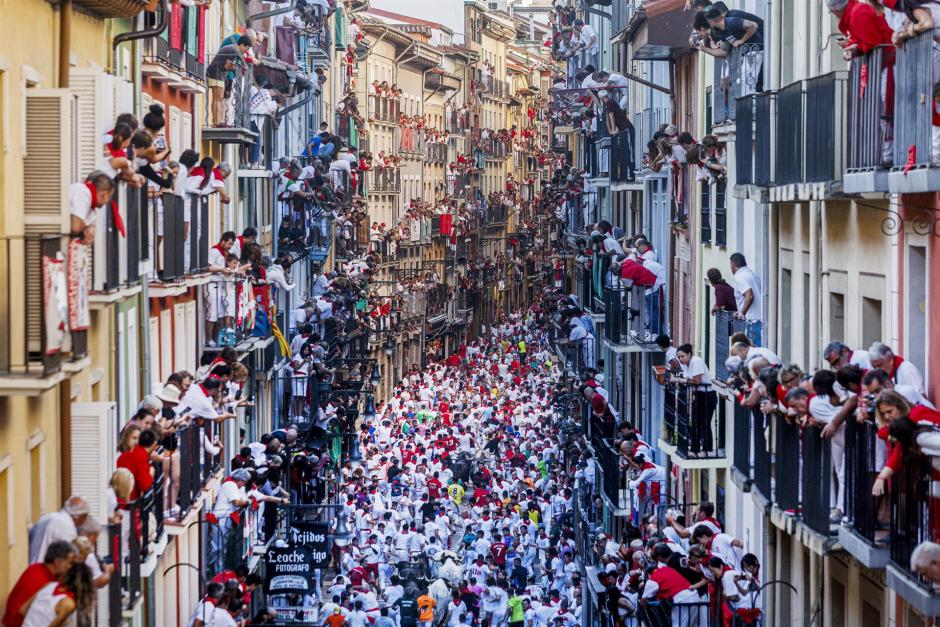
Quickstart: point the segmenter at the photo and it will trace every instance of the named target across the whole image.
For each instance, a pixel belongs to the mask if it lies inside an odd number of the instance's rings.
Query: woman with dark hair
[[[23,627],[57,627],[65,625],[88,624],[94,607],[95,597],[95,590],[90,569],[83,563],[76,563],[67,571],[60,582],[49,583],[39,591],[31,601],[22,624]]]
[[[142,187],[144,178],[136,174],[132,163],[127,153],[127,149],[131,144],[131,138],[135,133],[129,124],[118,123],[109,135],[110,141],[105,146],[105,154],[100,165],[100,170],[106,173],[111,178],[124,180],[134,187]]]
[[[713,450],[713,438],[711,421],[717,407],[717,395],[712,386],[712,378],[707,365],[703,359],[693,354],[692,344],[684,344],[676,349],[682,372],[682,377],[692,393],[691,413],[687,437],[688,452],[693,456],[697,456],[700,452],[706,454]],[[720,434],[722,430],[719,426],[715,433]]]

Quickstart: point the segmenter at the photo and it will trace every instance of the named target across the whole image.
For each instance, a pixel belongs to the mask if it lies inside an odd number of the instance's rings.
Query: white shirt
[[[688,365],[680,365],[682,371],[685,378],[690,380],[696,376],[701,375],[700,383],[693,385],[707,386],[711,387],[712,378],[706,364],[702,358],[698,356],[691,356]]]
[[[70,215],[74,216],[82,220],[85,225],[90,225],[95,223],[97,210],[91,206],[93,201],[91,192],[84,183],[74,183],[69,186],[69,207]]]
[[[234,503],[234,501],[247,501],[247,496],[243,488],[239,487],[235,481],[225,481],[220,486],[215,505],[212,511],[215,516],[221,521],[226,518],[233,512],[239,508]]]
[[[31,529],[29,535],[29,563],[42,562],[44,558],[49,545],[56,541],[62,540],[72,542],[77,536],[77,530],[71,515],[61,510],[44,514]]]
[[[643,258],[642,266],[655,275],[656,279],[653,288],[654,291],[660,289],[665,286],[666,272],[664,266],[654,259]]]
[[[808,408],[810,415],[818,422],[828,424],[834,419],[837,413],[841,410],[841,406],[832,405],[828,397],[822,396],[815,396],[810,400]]]
[[[913,387],[921,396],[924,392],[923,378],[917,367],[910,362],[905,360],[896,369],[893,377],[894,381],[897,385],[907,385]]]
[[[190,407],[190,415],[194,417],[200,417],[213,420],[217,418],[218,414],[215,409],[212,399],[203,392],[202,386],[198,384],[193,384],[187,391],[181,400],[181,407]]]
[[[203,599],[197,606],[188,623],[189,627],[193,627],[197,619],[207,625],[211,625],[213,623],[214,615],[216,612],[216,606],[211,600]]]
[[[584,24],[581,28],[579,42],[582,43],[589,54],[596,54],[599,50],[599,39],[594,28],[588,24]]]
[[[745,302],[745,293],[750,290],[753,298],[749,308],[745,314],[745,319],[749,321],[760,321],[762,318],[761,312],[762,298],[762,292],[760,280],[747,266],[737,269],[733,276],[734,281],[733,285],[735,293],[735,298],[738,311],[743,311]]]

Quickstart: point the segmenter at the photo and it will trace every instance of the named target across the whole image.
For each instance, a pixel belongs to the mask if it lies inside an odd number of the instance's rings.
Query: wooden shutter
[[[77,126],[74,135],[76,143],[75,150],[79,180],[98,168],[103,157],[102,136],[114,127],[114,89],[107,84],[106,75],[100,70],[89,68],[73,68],[70,74],[70,90],[76,103]]]
[[[186,370],[194,373],[197,368],[197,356],[200,352],[198,348],[197,339],[197,327],[199,326],[196,315],[196,300],[191,300],[185,303],[185,319],[189,323],[185,325],[186,329],[186,346],[189,347],[184,359],[181,360]]]
[[[149,111],[149,108],[154,101],[153,97],[145,92],[142,92],[140,98],[140,112],[138,114],[141,120],[145,114]]]
[[[149,369],[152,380],[149,384],[148,389],[152,389],[166,380],[161,369],[159,318],[158,316],[150,316],[148,322],[148,327],[150,350],[150,360]]]
[[[172,312],[168,307],[160,312],[160,345],[159,345],[161,369],[161,380],[166,381],[171,373],[174,372],[173,363],[173,346]]]
[[[167,132],[167,136],[171,146],[175,153],[175,158],[178,158],[181,153],[181,147],[183,143],[182,134],[181,111],[176,107],[171,106],[169,110],[169,128]]]
[[[72,153],[72,122],[73,116],[68,89],[29,89],[26,98],[26,154],[23,165],[24,207],[26,228],[32,232],[49,233],[67,233],[69,228],[68,189],[70,182],[71,168],[68,162]],[[58,167],[49,167],[54,163]]]
[[[175,343],[174,352],[175,371],[181,370],[188,365],[187,352],[187,347],[193,346],[187,343],[186,328],[185,305],[180,303],[174,305],[173,311],[174,321],[173,331]]]
[[[119,429],[116,404],[112,402],[71,403],[71,470],[72,494],[81,495],[88,501],[92,515],[101,522],[107,521],[107,488],[116,460],[117,437]]]
[[[194,144],[193,131],[193,123],[192,114],[188,112],[183,112],[181,118],[181,138],[180,143],[176,146],[174,146],[178,154],[185,150],[192,148]]]

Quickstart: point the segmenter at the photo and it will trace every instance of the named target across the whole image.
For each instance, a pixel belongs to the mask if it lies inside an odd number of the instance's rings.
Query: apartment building
[[[555,123],[554,143],[588,174],[584,215],[569,218],[569,241],[586,240],[585,226],[605,219],[628,235],[645,234],[667,272],[665,328],[674,346],[690,343],[718,381],[734,375],[726,368],[731,334],[743,333],[808,374],[829,367],[822,350],[833,340],[862,350],[882,341],[923,372],[926,396],[933,399],[936,367],[930,363],[931,329],[932,212],[936,202],[925,112],[932,94],[924,43],[915,39],[896,51],[883,46],[846,62],[839,46],[839,22],[822,3],[726,3],[763,20],[762,75],[756,90],[744,50],[718,59],[696,47],[691,37],[694,12],[679,1],[651,0],[641,3],[588,4],[575,14],[601,35],[600,68],[628,78],[627,111],[635,129],[634,163],[625,177],[617,175],[600,120],[592,134],[581,124]],[[762,580],[786,582],[767,586],[762,593],[765,624],[926,625],[938,612],[931,585],[911,571],[910,553],[920,541],[931,539],[928,493],[908,482],[883,499],[872,497],[875,439],[868,425],[846,427],[846,510],[840,524],[830,520],[830,443],[812,429],[799,430],[781,416],[765,418],[761,411],[743,406],[733,389],[718,386],[719,403],[709,428],[715,443],[705,454],[690,445],[691,400],[684,386],[658,382],[653,368],[665,360],[657,346],[641,341],[643,312],[630,295],[600,285],[591,268],[574,262],[572,284],[598,327],[598,351],[614,405],[656,446],[656,463],[666,467],[666,506],[691,514],[701,501],[714,503],[725,530],[761,559]],[[710,134],[725,146],[726,180],[701,180],[687,163],[651,170],[648,143],[664,123],[699,140]],[[711,310],[717,296],[705,276],[713,268],[733,283],[730,255],[741,252],[762,283],[759,319],[751,322]],[[601,525],[615,533],[638,515],[611,439],[591,436],[605,503]],[[885,95],[867,82],[882,72],[888,54],[894,54],[893,143],[884,131]],[[573,76],[591,60],[580,54],[568,59],[568,85],[553,90],[556,107],[575,102],[585,93]]]

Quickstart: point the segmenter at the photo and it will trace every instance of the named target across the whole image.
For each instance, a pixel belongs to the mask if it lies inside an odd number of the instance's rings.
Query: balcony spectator
[[[150,488],[153,484],[155,471],[151,463],[150,456],[157,447],[157,434],[151,430],[141,431],[138,439],[138,443],[132,450],[122,453],[118,458],[116,464],[118,468],[125,468],[131,472],[135,480],[135,485],[131,495],[131,500],[136,500],[142,497]]]
[[[868,351],[861,349],[857,350],[853,350],[843,343],[839,341],[832,341],[824,348],[822,356],[825,361],[830,365],[833,371],[848,365],[855,365],[865,371],[871,370],[872,366],[869,359]]]
[[[89,569],[94,587],[99,589],[108,585],[115,569],[115,565],[112,563],[102,564],[95,552],[95,549],[98,545],[98,539],[102,528],[100,523],[94,517],[89,516],[83,524],[78,527],[78,536],[88,542],[90,549],[84,563]]]
[[[900,355],[895,355],[889,347],[881,342],[875,342],[869,349],[869,360],[872,368],[884,370],[895,385],[906,385],[911,387],[921,395],[925,394],[924,389],[923,377],[919,370],[911,362],[905,361]]]
[[[224,584],[213,581],[207,585],[207,593],[199,602],[189,621],[188,627],[211,627],[214,623],[214,618],[217,610],[217,606],[223,598],[225,590]]]
[[[212,510],[212,514],[216,527],[210,533],[210,553],[209,562],[212,572],[218,573],[224,568],[225,556],[229,543],[237,541],[233,532],[240,522],[240,510],[249,503],[244,488],[251,480],[252,476],[250,471],[243,469],[238,469],[222,482]]]
[[[713,37],[717,40],[726,42],[733,49],[741,49],[741,61],[738,70],[739,76],[728,77],[731,80],[739,81],[741,85],[741,96],[763,91],[762,70],[764,36],[762,20],[748,14],[725,11],[716,3],[704,11],[704,15],[712,29]]]
[[[43,514],[29,530],[29,562],[33,564],[39,561],[45,555],[52,544],[58,541],[72,542],[78,535],[77,529],[88,519],[90,508],[84,497],[72,496],[64,503],[62,510]]]
[[[211,94],[211,107],[213,126],[218,127],[231,127],[226,111],[226,93],[232,88],[229,84],[235,76],[235,71],[244,72],[246,55],[250,52],[252,44],[250,37],[241,34],[234,44],[228,44],[221,46],[206,68],[206,74]]]
[[[902,396],[912,405],[921,405],[935,410],[934,404],[930,401],[911,385],[905,384],[900,384],[896,385],[890,376],[883,369],[872,369],[863,373],[862,382],[868,394],[876,397],[884,391],[893,390]]]
[[[695,355],[691,344],[685,344],[677,348],[677,357],[681,365],[682,378],[692,391],[691,421],[689,427],[689,450],[691,455],[695,456],[700,453],[707,453],[713,450],[712,418],[718,403],[717,393],[713,390],[711,375],[707,365],[703,359]]]
[[[932,583],[935,589],[940,586],[940,544],[929,541],[925,541],[916,546],[910,557],[911,570],[920,576]]]
[[[235,317],[235,300],[229,301],[227,291],[228,284],[235,275],[239,274],[239,266],[231,267],[227,259],[236,240],[236,236],[234,232],[229,231],[222,234],[219,242],[209,250],[207,271],[211,274],[210,280],[206,288],[206,316],[205,331],[208,346],[213,347],[217,345],[217,327],[224,318]]]
[[[810,399],[807,408],[810,422],[822,427],[821,437],[832,440],[831,445],[830,499],[831,511],[830,520],[836,524],[842,520],[845,504],[845,429],[844,425],[846,418],[854,413],[857,402],[854,396],[843,401],[835,390],[836,376],[832,371],[821,370],[816,372],[812,380],[815,396]]]
[[[635,129],[621,106],[612,98],[607,90],[601,90],[598,95],[604,107],[606,123],[609,134],[616,139],[616,146],[619,151],[619,160],[623,167],[627,167],[627,172],[633,172],[633,161]]]
[[[596,67],[599,63],[599,54],[600,48],[598,35],[595,29],[589,24],[579,18],[574,20],[573,25],[573,34],[572,38],[573,44],[567,55],[569,58],[581,52],[586,52],[588,62]]]
[[[880,452],[876,461],[883,466],[873,482],[872,491],[873,496],[882,496],[893,474],[901,469],[905,456],[911,452],[911,448],[905,448],[896,440],[891,440],[891,425],[895,422],[903,419],[918,425],[940,427],[940,414],[933,408],[920,405],[914,405],[896,391],[886,390],[881,393],[874,402],[875,416],[879,439],[887,441],[887,454]],[[859,403],[858,420],[870,420],[869,401],[866,397]]]
[[[762,288],[760,280],[757,276],[747,265],[746,259],[742,253],[733,253],[730,258],[730,265],[733,277],[737,310],[736,317],[748,321],[748,334],[755,346],[760,346],[762,342]]]
[[[757,576],[759,572],[759,562],[753,554],[748,553],[741,558],[741,566],[739,570],[734,569],[719,557],[713,557],[708,560],[708,569],[720,592],[719,601],[722,613],[726,616],[730,613],[744,624],[753,624],[761,616],[760,603],[760,583]],[[729,612],[725,611],[725,603]],[[736,619],[733,624],[739,624]]]
[[[214,422],[219,422],[229,419],[236,419],[236,414],[229,412],[220,412],[216,410],[214,397],[221,386],[219,378],[213,376],[209,376],[196,385],[190,387],[183,397],[181,403],[183,410],[188,409],[190,415],[194,418],[200,418]]]
[[[94,610],[95,594],[91,573],[85,563],[75,563],[63,574],[60,581],[50,582],[37,591],[29,602],[22,624],[23,627],[43,627],[73,624],[85,625],[89,623]]]
[[[732,313],[737,313],[737,303],[734,288],[725,281],[717,268],[709,268],[706,273],[706,277],[710,284],[714,290],[714,303],[711,310],[711,314],[715,315],[720,311],[724,311]]]
[[[277,111],[279,107],[278,102],[272,94],[272,90],[268,81],[265,77],[259,76],[251,86],[249,100],[250,130],[257,135],[251,145],[249,168],[259,168],[260,162],[262,145],[266,145],[266,131],[269,124],[273,124],[272,117]]]
[[[24,623],[24,618],[33,600],[40,591],[48,585],[56,583],[65,576],[71,567],[77,555],[77,550],[71,542],[65,541],[55,541],[48,546],[41,562],[34,562],[24,570],[10,591],[6,601],[6,607],[2,621],[3,627],[21,627]]]

